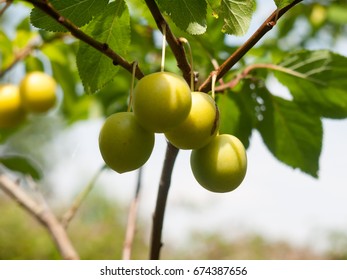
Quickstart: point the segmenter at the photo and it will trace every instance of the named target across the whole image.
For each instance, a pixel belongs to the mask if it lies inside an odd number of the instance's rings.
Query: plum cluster
[[[56,83],[54,79],[46,73],[38,71],[27,73],[21,81],[19,85],[11,84],[6,84],[0,85],[0,128],[6,129],[8,128],[12,128],[20,124],[24,120],[27,113],[44,113],[51,109],[56,104]]]
[[[134,88],[132,103],[133,112],[126,112],[116,113],[107,118],[99,134],[99,146],[101,154],[106,164],[115,171],[121,173],[137,169],[143,165],[149,158],[154,146],[154,133],[164,133],[168,141],[179,149],[192,150],[190,163],[192,171],[199,184],[208,190],[215,192],[230,192],[239,186],[245,177],[247,166],[247,158],[244,146],[239,139],[234,136],[226,134],[219,134],[219,111],[214,99],[208,94],[201,92],[191,91],[189,86],[183,78],[176,74],[162,71],[150,74],[142,78]]]

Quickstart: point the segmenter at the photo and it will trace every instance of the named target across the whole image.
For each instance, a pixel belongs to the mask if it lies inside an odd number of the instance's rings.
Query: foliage
[[[91,0],[85,1],[80,1],[76,0],[70,1],[63,1],[53,0],[49,2],[65,17],[69,18],[75,24],[80,27],[88,23],[95,16],[104,10],[109,1],[108,0],[96,1]],[[50,31],[63,32],[68,30],[62,26],[48,15],[37,8],[34,8],[31,13],[30,20],[33,26],[44,29]]]
[[[40,169],[36,166],[34,162],[28,158],[25,157],[20,155],[6,155],[0,157],[0,163],[6,167],[7,168],[11,170],[19,172],[23,174],[29,175],[34,179],[39,180],[42,176],[42,174],[40,174]]]
[[[323,127],[322,118],[341,119],[347,117],[346,57],[332,51],[339,38],[347,35],[346,20],[347,5],[344,0],[301,1],[297,0],[275,0],[273,4],[277,7],[271,16],[271,21],[264,22],[252,37],[249,28],[255,11],[262,1],[219,0],[191,1],[146,0],[84,1],[73,0],[59,1],[24,0],[11,2],[13,12],[24,11],[25,16],[13,25],[6,24],[10,18],[5,11],[7,3],[1,3],[0,32],[0,81],[15,83],[29,71],[42,70],[53,75],[60,87],[59,104],[53,114],[59,115],[67,125],[95,117],[106,117],[114,113],[126,110],[133,66],[138,64],[134,75],[138,80],[145,75],[159,70],[161,57],[159,35],[166,27],[168,47],[165,70],[181,74],[188,80],[190,69],[186,56],[186,49],[177,38],[184,37],[188,40],[192,51],[197,80],[196,89],[204,88],[208,94],[211,72],[226,69],[220,76],[216,85],[217,102],[220,109],[221,123],[220,132],[236,135],[248,148],[254,130],[260,132],[266,146],[279,161],[317,178],[319,174],[319,160],[322,148]],[[7,151],[0,146],[0,164],[8,169],[28,175],[38,180],[42,177],[40,169],[29,156]],[[14,129],[0,129],[0,145],[8,145],[12,138],[36,121],[37,117],[32,117]],[[240,46],[232,44],[233,36],[244,36],[251,39]],[[269,85],[276,80],[284,89],[275,90]],[[272,29],[271,33],[260,41],[255,35],[264,34]],[[317,49],[313,47],[323,41],[325,49]],[[53,251],[49,256],[56,256]]]
[[[312,251],[312,249],[291,244],[285,242],[280,240],[276,241],[267,239],[267,238],[254,233],[240,236],[232,240],[229,240],[216,234],[205,235],[203,234],[197,234],[193,237],[194,239],[192,246],[196,246],[194,253],[190,252],[185,252],[187,255],[186,259],[209,259],[228,260],[232,259],[253,260],[302,260],[325,259],[329,259],[328,255],[324,253],[319,253]]]
[[[217,100],[222,112],[221,131],[237,135],[247,147],[253,130],[259,130],[267,146],[276,158],[294,168],[298,168],[314,177],[318,177],[319,163],[323,133],[321,123],[321,118],[331,118],[338,119],[347,117],[346,66],[346,58],[327,50],[300,50],[299,46],[304,47],[326,29],[340,30],[340,34],[346,31],[341,22],[330,14],[337,14],[337,7],[346,8],[343,2],[335,1],[333,7],[317,3],[301,4],[294,8],[284,20],[279,22],[276,31],[276,40],[270,38],[254,49],[231,71],[223,79],[224,84],[232,83],[232,86],[220,87],[220,96]],[[12,30],[17,36],[14,40],[5,32],[1,32],[1,70],[5,70],[14,58],[14,50],[20,41],[22,46],[34,37],[41,42],[34,48],[38,50],[30,56],[43,63],[48,60],[54,76],[62,88],[64,95],[60,110],[70,122],[89,117],[89,111],[101,108],[106,116],[116,111],[124,110],[131,77],[119,66],[114,66],[109,58],[86,43],[74,39],[66,33],[62,36],[48,31],[67,32],[65,28],[36,6],[30,15],[31,24],[47,31],[39,31],[29,26],[26,19],[19,23],[16,30]],[[153,72],[159,65],[159,53],[157,49],[156,30],[141,0],[122,1],[75,1],[51,1],[55,9],[93,39],[100,42],[126,59],[138,61],[143,73]],[[245,35],[255,9],[255,1],[246,1],[246,5],[238,1],[161,1],[157,4],[168,17],[168,21],[176,23],[170,27],[178,35],[187,37],[192,47],[196,71],[200,72],[200,83],[213,68],[210,62],[210,57],[222,64],[226,53],[232,54],[232,49],[226,42],[230,35]],[[295,22],[306,21],[309,26],[308,36],[304,36],[294,52],[287,52],[280,42],[291,40]],[[291,99],[283,98],[282,92],[270,92],[266,81],[270,78],[275,78],[288,89]],[[167,59],[167,68],[177,73],[173,55],[169,52]],[[282,8],[294,1],[276,1],[278,8]],[[143,13],[128,10],[137,5],[143,7]],[[2,143],[6,140],[8,131],[0,131]],[[317,25],[317,6],[321,12],[321,22]],[[23,62],[28,65],[33,60],[27,59]],[[331,33],[331,39],[336,38],[337,33]],[[291,139],[292,145],[286,145],[287,139]],[[247,74],[236,80],[245,70]],[[222,32],[215,32],[216,28],[221,28]],[[185,16],[179,16],[183,9]],[[81,80],[85,91],[81,90]],[[96,93],[92,96],[83,93]],[[306,130],[307,126],[315,129]],[[299,16],[300,10],[305,12]]]

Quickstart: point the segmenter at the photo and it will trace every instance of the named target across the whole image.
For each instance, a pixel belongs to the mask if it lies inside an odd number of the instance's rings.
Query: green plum
[[[191,168],[194,176],[200,185],[210,191],[221,193],[233,191],[235,189],[241,184],[245,176],[247,168],[247,157],[245,149],[241,141],[235,136],[227,134],[222,134],[216,136],[212,141],[201,149],[193,150],[191,154]]]
[[[176,74],[167,72],[156,72],[143,77],[135,86],[133,94],[133,101],[132,105],[134,114],[140,124],[149,131],[160,133],[168,131],[179,124],[188,116],[191,106],[191,92],[189,87],[185,80],[180,76]]]
[[[102,127],[99,136],[99,148],[102,156],[106,164],[112,169],[120,173],[122,173],[134,170],[140,167],[148,161],[153,149],[155,140],[154,133],[145,130],[138,122],[132,112],[119,112],[121,113],[116,113],[108,117]]]
[[[207,144],[216,136],[219,126],[219,113],[215,101],[208,94],[201,92],[192,92],[192,104],[190,112],[187,118],[181,123],[165,134],[166,138],[176,147],[182,149],[199,149]]]

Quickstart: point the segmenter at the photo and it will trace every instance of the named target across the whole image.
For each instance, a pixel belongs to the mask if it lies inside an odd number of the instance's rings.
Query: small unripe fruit
[[[312,7],[312,10],[309,18],[311,22],[314,27],[318,27],[322,25],[326,21],[328,14],[328,9],[325,7],[319,4],[317,4]]]
[[[201,92],[192,92],[192,104],[190,112],[187,118],[181,123],[165,134],[168,140],[176,147],[180,149],[198,149],[209,143],[217,134],[219,126],[219,116],[218,109],[213,99],[205,93]]]
[[[185,80],[180,76],[176,74],[167,72],[156,72],[148,75],[142,78],[135,86],[133,94],[133,109],[135,116],[143,127],[150,131],[159,133],[168,131],[179,124],[188,116],[191,105],[191,92],[189,87]]]
[[[116,113],[108,117],[101,129],[99,136],[99,148],[102,156],[106,164],[112,169],[120,173],[122,173],[134,170],[142,166],[149,158],[152,152],[154,145],[154,133],[146,131],[137,121],[132,112],[123,112],[119,113]]]
[[[42,113],[46,112],[54,106],[56,101],[56,83],[54,79],[46,73],[38,71],[34,71],[27,74],[21,82],[20,85],[20,92],[24,108],[29,112],[38,113]]]
[[[223,134],[215,137],[209,144],[202,148],[197,150],[193,150],[191,154],[191,168],[194,176],[201,186],[213,192],[223,193],[231,191],[237,188],[243,180],[245,176],[247,168],[247,158],[244,146],[239,139],[234,136],[227,134]]]
[[[0,85],[0,128],[11,128],[19,124],[25,117],[25,113],[23,109],[18,86],[9,84]]]

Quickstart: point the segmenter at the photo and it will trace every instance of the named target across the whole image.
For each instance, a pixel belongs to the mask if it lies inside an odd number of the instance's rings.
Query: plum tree
[[[0,80],[15,80],[18,69],[30,74],[21,83],[20,91],[26,111],[35,113],[46,112],[56,103],[55,82],[43,75],[35,80],[30,69],[42,69],[48,67],[64,92],[64,97],[54,113],[62,117],[67,125],[97,115],[122,111],[126,107],[129,73],[138,80],[133,96],[133,113],[119,113],[107,119],[99,135],[100,151],[106,163],[119,173],[136,169],[149,159],[154,143],[154,132],[165,133],[169,141],[160,179],[151,237],[150,258],[157,259],[163,243],[161,239],[165,206],[178,149],[192,148],[191,165],[195,177],[200,184],[211,191],[224,192],[233,190],[243,181],[247,167],[247,159],[242,144],[230,135],[236,135],[248,148],[254,131],[258,132],[270,152],[280,161],[317,179],[322,143],[324,118],[342,119],[347,117],[346,94],[346,72],[347,58],[339,53],[334,42],[346,32],[342,27],[346,22],[344,3],[324,5],[310,1],[294,9],[302,0],[274,0],[276,7],[245,42],[236,47],[229,36],[245,36],[256,8],[264,8],[264,5],[256,5],[257,0],[243,1],[92,1],[51,1],[23,0],[19,1],[1,1],[0,16],[13,4],[13,9],[9,9],[10,16],[1,18],[0,25],[6,25],[0,32]],[[220,113],[220,133],[231,133],[214,136],[219,125],[215,106],[208,117],[201,104],[200,113],[193,113],[197,108],[194,104],[195,91],[215,93]],[[10,170],[31,175],[38,168],[22,155],[14,158],[0,155],[0,163]],[[19,129],[1,129],[17,122],[15,117],[9,117],[1,106],[5,103],[3,98],[0,102],[0,144],[6,144]],[[168,45],[167,70],[173,72],[181,71],[182,76],[163,71],[145,76],[159,66],[158,36],[161,32],[164,46]],[[7,19],[17,15],[17,8],[21,2],[31,3],[33,10],[23,21],[7,25]],[[269,86],[274,79],[288,90],[289,98],[284,98]],[[304,49],[313,41],[319,43],[323,33],[326,50],[314,50]],[[296,26],[308,26],[292,41]],[[275,36],[260,42],[271,29],[277,29]],[[283,25],[282,18],[289,10],[291,14]],[[197,129],[193,127],[199,120],[206,124]],[[24,124],[29,124],[37,118],[32,118]],[[238,14],[238,21],[232,20]],[[190,119],[190,126],[184,123]]]

